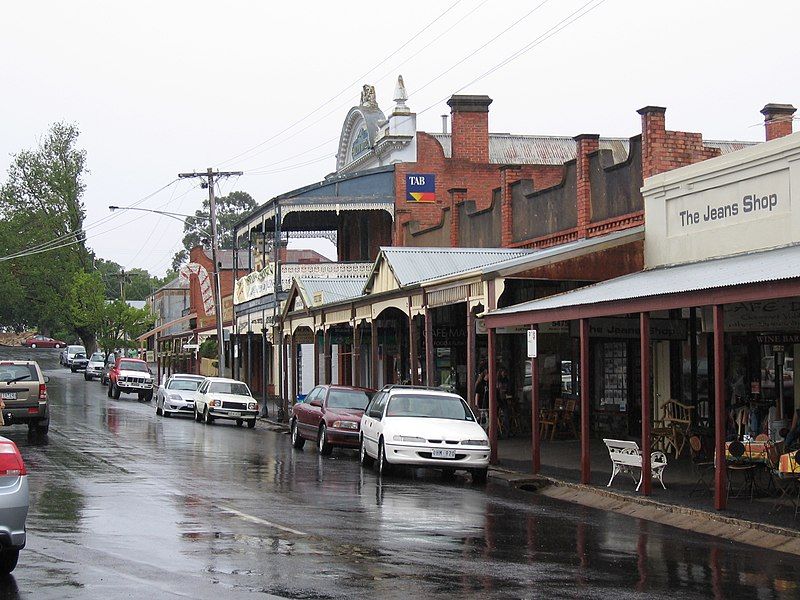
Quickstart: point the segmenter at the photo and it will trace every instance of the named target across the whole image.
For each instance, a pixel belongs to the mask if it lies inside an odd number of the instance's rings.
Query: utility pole
[[[213,277],[215,296],[215,315],[218,343],[218,359],[219,375],[224,377],[225,369],[225,360],[223,330],[221,284],[217,254],[218,250],[217,222],[216,213],[216,201],[214,189],[215,179],[232,176],[242,176],[242,171],[215,172],[210,166],[205,173],[199,172],[179,173],[178,178],[207,178],[203,185],[208,188],[209,196],[209,213],[210,217],[213,270]]]
[[[131,279],[129,274],[126,274],[125,270],[121,268],[121,270],[118,274],[120,289],[120,298],[124,303],[126,299],[125,296],[125,284],[130,283]]]

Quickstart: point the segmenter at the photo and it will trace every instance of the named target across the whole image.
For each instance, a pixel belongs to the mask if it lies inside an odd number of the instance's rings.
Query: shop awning
[[[800,295],[800,245],[793,246],[669,267],[663,267],[627,275],[568,292],[495,310],[487,314],[486,323],[489,328],[648,311],[788,297]]]

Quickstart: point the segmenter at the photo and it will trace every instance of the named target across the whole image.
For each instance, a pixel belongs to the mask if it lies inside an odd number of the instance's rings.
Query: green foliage
[[[103,322],[106,305],[103,283],[99,273],[77,272],[67,294],[68,318],[73,330],[80,337],[87,352],[91,354],[96,349],[96,336]]]
[[[103,316],[98,332],[98,340],[103,351],[107,353],[117,348],[134,348],[138,346],[138,342],[136,338],[151,329],[156,319],[147,308],[137,309],[118,299],[111,302],[106,302],[104,307]]]
[[[88,256],[83,240],[82,226],[85,215],[81,197],[85,187],[83,180],[86,152],[76,147],[79,130],[74,124],[55,123],[34,150],[25,150],[13,156],[6,180],[0,187],[0,256],[15,254],[61,236],[56,248],[43,253],[23,255],[13,259],[0,262],[0,283],[4,292],[0,297],[0,317],[4,323],[19,328],[34,327],[45,333],[69,329],[67,296],[75,274],[87,266]]]
[[[233,226],[256,207],[256,201],[247,192],[236,191],[216,199],[218,248],[223,249],[233,249]],[[180,265],[188,259],[189,251],[194,247],[200,245],[210,249],[210,221],[208,216],[210,208],[208,198],[203,202],[203,210],[197,210],[194,216],[185,220],[183,244],[185,248],[173,256],[172,270],[177,271]]]
[[[217,358],[218,354],[218,348],[217,343],[215,338],[206,338],[200,345],[198,351],[200,357],[205,358]]]

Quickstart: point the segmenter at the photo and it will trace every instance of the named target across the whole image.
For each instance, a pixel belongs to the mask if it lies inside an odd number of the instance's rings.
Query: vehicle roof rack
[[[445,392],[447,391],[435,386],[428,386],[405,384],[385,384],[379,391],[388,391],[392,389],[411,389],[424,390]]]

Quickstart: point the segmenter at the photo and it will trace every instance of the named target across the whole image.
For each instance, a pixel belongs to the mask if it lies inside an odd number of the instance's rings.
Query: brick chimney
[[[576,189],[577,219],[578,237],[584,238],[591,220],[591,191],[589,154],[599,149],[599,134],[582,134],[575,137],[576,147]]]
[[[636,111],[641,115],[642,123],[642,163],[643,179],[668,169],[663,163],[666,140],[665,117],[666,107],[647,106]]]
[[[489,163],[488,107],[492,103],[492,99],[485,95],[454,95],[446,102],[451,108],[452,121],[451,125],[452,137],[451,146],[452,150],[451,155],[453,159],[465,160],[470,162]]]
[[[792,134],[793,130],[792,118],[797,109],[790,104],[785,104],[769,103],[760,111],[764,116],[764,121],[766,133],[766,141],[768,141]]]

